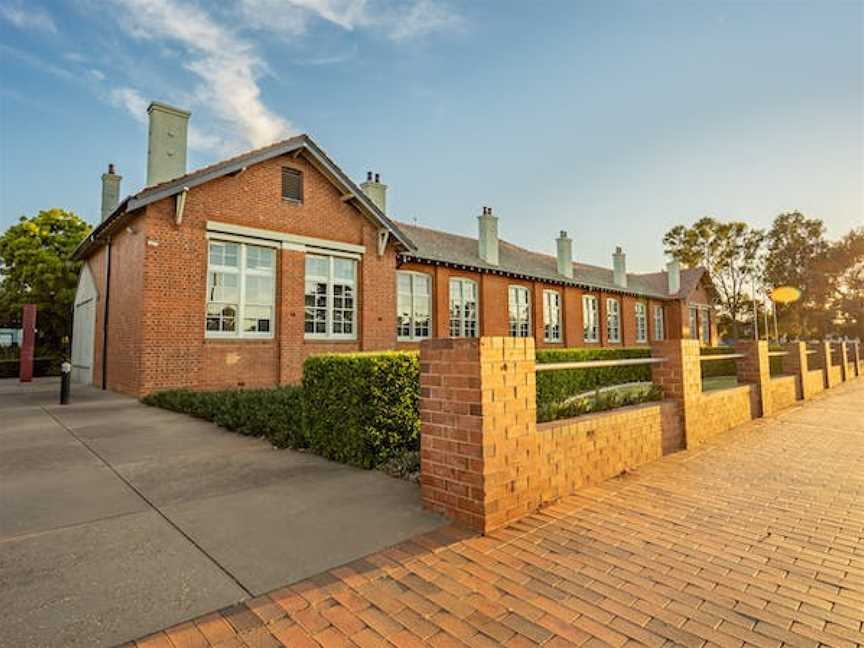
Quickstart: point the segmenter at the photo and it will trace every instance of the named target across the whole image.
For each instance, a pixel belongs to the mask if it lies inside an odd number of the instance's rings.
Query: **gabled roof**
[[[365,194],[308,135],[302,134],[261,148],[256,149],[191,172],[172,180],[143,188],[138,192],[125,198],[111,214],[90,233],[73,253],[73,259],[82,259],[93,249],[102,244],[103,238],[122,222],[126,214],[152,203],[177,194],[210,181],[242,170],[249,166],[283,155],[304,153],[333,182],[341,187],[362,213],[387,230],[404,249],[413,251],[413,243]]]
[[[681,270],[681,290],[675,295],[668,295],[666,272],[642,274],[627,273],[627,287],[617,286],[614,282],[612,269],[580,263],[573,263],[574,272],[572,280],[558,273],[556,257],[532,251],[499,239],[499,265],[492,265],[480,259],[478,239],[400,222],[399,227],[415,242],[416,250],[401,253],[402,260],[435,263],[463,269],[502,274],[520,278],[608,291],[612,292],[664,299],[684,298],[697,286],[705,271],[701,268]]]

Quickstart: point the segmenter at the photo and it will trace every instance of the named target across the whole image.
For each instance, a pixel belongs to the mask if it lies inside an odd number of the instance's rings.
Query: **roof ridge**
[[[154,184],[145,186],[131,196],[137,197],[146,193],[167,185],[198,174],[206,172],[220,166],[260,152],[268,149],[278,147],[290,141],[309,137],[307,133],[300,133],[296,135],[272,142],[266,145],[246,150],[230,157],[219,160],[187,172],[180,176]]]

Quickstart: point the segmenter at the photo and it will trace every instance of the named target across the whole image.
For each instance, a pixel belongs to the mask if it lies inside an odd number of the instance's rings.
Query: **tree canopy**
[[[767,232],[750,228],[743,222],[724,222],[708,217],[699,219],[690,227],[679,225],[668,231],[663,239],[667,254],[691,267],[702,266],[709,271],[716,289],[723,334],[738,337],[739,325],[752,319],[753,285],[759,300],[774,287],[792,285],[803,291],[799,302],[778,308],[780,333],[799,337],[835,335],[864,336],[864,228],[851,231],[839,241],[833,243],[826,240],[824,222],[796,212],[778,214]]]
[[[751,229],[743,222],[721,222],[708,216],[698,220],[690,228],[680,225],[673,228],[663,238],[666,253],[689,267],[703,267],[708,271],[719,294],[720,307],[731,323],[733,337],[737,337],[739,316],[746,307],[748,284],[752,282],[758,263],[764,236],[763,231]]]
[[[90,231],[90,225],[73,213],[58,209],[44,210],[30,218],[23,215],[18,223],[9,227],[0,239],[0,319],[7,322],[16,322],[25,303],[37,304],[37,327],[40,333],[40,341],[55,348],[59,348],[59,343],[64,334],[70,308],[74,300],[80,263],[72,262],[71,255],[76,247]]]

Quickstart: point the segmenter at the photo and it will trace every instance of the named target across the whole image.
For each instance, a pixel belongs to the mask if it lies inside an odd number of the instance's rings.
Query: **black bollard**
[[[71,363],[64,361],[61,365],[61,379],[60,404],[63,405],[68,404],[71,381]]]

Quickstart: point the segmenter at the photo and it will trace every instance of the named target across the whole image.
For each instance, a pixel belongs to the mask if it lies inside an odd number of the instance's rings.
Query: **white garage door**
[[[75,300],[72,348],[72,382],[90,384],[93,380],[93,354],[94,350],[96,303],[96,288],[89,268],[85,263],[80,275]]]

